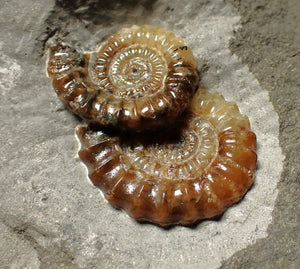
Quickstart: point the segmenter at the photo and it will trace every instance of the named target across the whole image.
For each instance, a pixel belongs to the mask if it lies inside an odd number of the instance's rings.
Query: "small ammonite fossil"
[[[190,48],[185,44],[183,40],[170,31],[166,31],[158,27],[154,28],[146,25],[141,27],[135,26],[124,28],[112,36],[93,53],[79,53],[61,41],[49,48],[48,73],[52,81],[53,87],[60,98],[67,106],[71,110],[83,118],[91,120],[106,126],[114,126],[121,129],[137,131],[154,128],[171,123],[187,108],[194,93],[198,80],[197,65]]]
[[[77,129],[77,134],[81,142],[82,147],[79,153],[80,158],[88,168],[90,178],[95,185],[100,187],[108,201],[115,207],[126,210],[130,216],[138,220],[151,222],[163,226],[178,224],[189,225],[201,220],[220,215],[226,208],[240,200],[253,183],[256,166],[256,135],[250,131],[249,119],[240,113],[236,104],[225,101],[220,93],[209,93],[200,88],[192,100],[191,106],[188,111],[179,121],[177,130],[171,130],[167,133],[157,132],[153,135],[134,137],[113,136],[87,127],[81,127]]]

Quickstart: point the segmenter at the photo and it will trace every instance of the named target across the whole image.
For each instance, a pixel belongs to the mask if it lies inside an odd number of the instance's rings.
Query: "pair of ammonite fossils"
[[[129,215],[138,220],[151,222],[163,226],[178,224],[188,225],[198,221],[220,215],[229,206],[239,201],[253,183],[256,166],[256,135],[250,131],[249,119],[240,113],[236,104],[225,101],[221,94],[208,92],[202,88],[197,89],[198,78],[197,65],[191,50],[181,38],[175,36],[173,32],[147,26],[133,26],[129,28],[123,28],[103,43],[94,53],[80,53],[60,41],[49,49],[48,73],[56,93],[69,109],[87,121],[90,126],[77,128],[77,133],[82,145],[79,155],[88,168],[90,180],[102,190],[106,198],[114,207],[126,210]]]

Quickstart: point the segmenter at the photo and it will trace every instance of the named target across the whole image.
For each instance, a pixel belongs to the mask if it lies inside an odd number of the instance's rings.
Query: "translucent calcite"
[[[82,145],[79,155],[88,168],[90,178],[95,185],[100,187],[108,201],[115,207],[126,210],[129,215],[138,220],[151,222],[163,226],[178,224],[192,224],[200,220],[220,215],[229,206],[239,201],[247,191],[253,183],[256,166],[256,136],[250,129],[248,118],[240,113],[235,103],[225,101],[222,95],[209,93],[203,89],[199,89],[193,98],[188,112],[180,119],[175,127],[163,132],[147,133],[136,136],[128,134],[124,135],[112,135],[86,127],[77,128],[77,133]]]
[[[158,27],[151,27],[146,25],[122,29],[107,40],[94,52],[88,53],[79,53],[61,41],[49,48],[48,73],[57,94],[69,109],[83,118],[93,121],[105,126],[113,126],[121,129],[137,131],[155,128],[162,125],[167,126],[171,123],[189,106],[190,100],[197,86],[198,76],[196,62],[190,49],[181,38],[175,36],[173,32],[164,30]]]

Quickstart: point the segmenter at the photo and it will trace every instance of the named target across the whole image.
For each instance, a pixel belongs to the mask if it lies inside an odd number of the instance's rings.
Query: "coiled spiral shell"
[[[103,43],[97,51],[90,53],[79,53],[60,41],[49,49],[48,73],[57,94],[70,110],[82,117],[106,126],[113,126],[121,129],[138,131],[154,128],[171,123],[187,108],[194,93],[198,79],[197,65],[190,48],[186,46],[183,40],[170,31],[166,31],[159,27],[153,28],[146,25],[141,27],[135,26],[122,29]]]
[[[79,155],[88,168],[90,178],[95,185],[100,187],[108,201],[115,207],[126,210],[130,216],[138,220],[151,222],[163,226],[178,224],[188,225],[200,220],[220,215],[229,206],[239,201],[247,191],[253,183],[256,166],[256,135],[250,131],[249,119],[240,113],[236,104],[225,101],[220,93],[209,93],[200,88],[193,98],[189,111],[180,120],[178,129],[153,135],[139,137],[129,137],[111,136],[101,131],[95,131],[87,127],[81,127],[76,130],[82,145]]]

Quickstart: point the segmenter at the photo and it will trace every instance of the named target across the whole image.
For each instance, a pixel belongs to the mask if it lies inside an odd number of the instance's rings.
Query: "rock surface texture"
[[[2,0],[0,7],[0,104],[1,110],[0,143],[1,147],[0,162],[0,268],[226,268],[299,268],[300,261],[299,200],[299,154],[300,150],[299,129],[300,72],[299,23],[300,4],[298,0],[281,1],[253,0],[239,1],[232,0],[188,1],[145,0],[107,1],[102,0],[82,1]],[[86,170],[77,156],[79,148],[74,131],[81,121],[68,111],[57,97],[46,74],[46,49],[49,42],[57,37],[63,39],[77,49],[90,50],[122,27],[129,27],[134,24],[146,24],[163,27],[182,37],[193,51],[201,77],[201,85],[213,92],[221,92],[227,100],[237,103],[242,113],[248,116],[252,127],[257,136],[258,150],[258,167],[254,185],[241,202],[227,211],[217,220],[204,221],[191,228],[179,226],[164,229],[151,224],[141,224],[128,217],[124,212],[113,209],[89,181]]]

